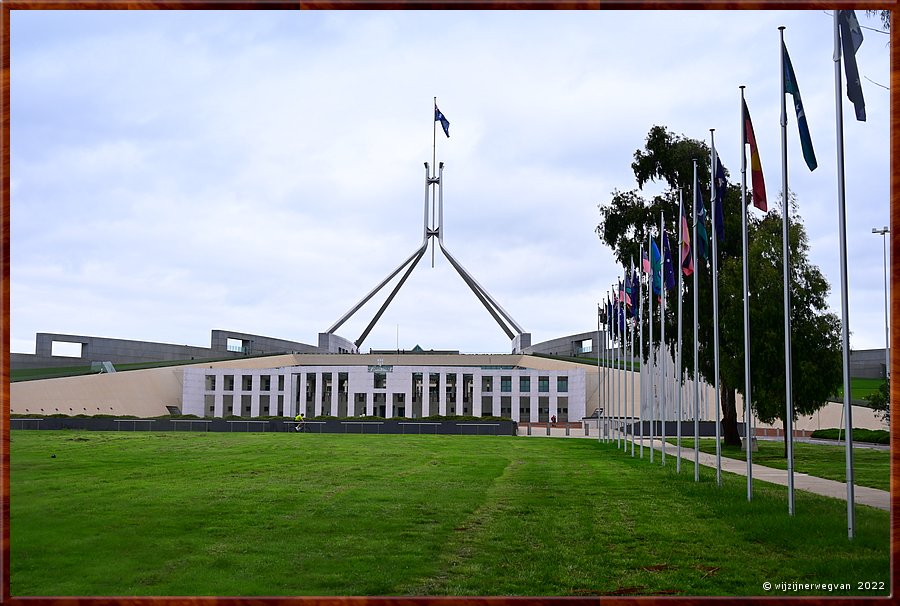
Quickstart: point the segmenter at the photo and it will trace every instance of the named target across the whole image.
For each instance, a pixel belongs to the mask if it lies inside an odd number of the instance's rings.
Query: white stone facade
[[[433,415],[463,415],[504,417],[519,422],[546,422],[554,415],[558,421],[580,421],[585,414],[586,386],[584,369],[549,370],[508,366],[399,366],[381,365],[327,366],[323,365],[268,368],[184,368],[182,412],[206,417],[243,416],[280,416],[292,419],[299,411],[308,416],[369,416],[417,418]]]

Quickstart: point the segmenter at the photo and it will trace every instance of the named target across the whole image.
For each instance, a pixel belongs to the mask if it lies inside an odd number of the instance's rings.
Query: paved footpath
[[[794,471],[794,486],[796,490],[802,490],[829,497],[847,500],[846,483],[817,477]],[[854,503],[890,511],[890,492],[862,486],[854,485]],[[788,471],[752,464],[752,478],[785,486],[788,484]],[[721,457],[722,471],[746,476],[747,466],[745,461]],[[544,437],[565,437],[564,433],[557,428],[551,429],[551,436],[546,436],[546,428],[534,428],[531,436]],[[716,456],[700,451],[699,456],[700,465],[716,468]],[[682,458],[690,462],[694,461],[695,451],[683,443],[681,450]],[[666,443],[667,459],[671,458],[674,466],[678,447],[674,444]],[[569,437],[597,439],[596,435],[592,436],[585,436],[582,429],[577,431],[573,429]],[[661,451],[661,441],[657,439],[653,445],[656,451]],[[645,440],[645,447],[650,447],[650,440],[648,436]],[[639,447],[639,442],[635,442],[635,452]],[[629,453],[631,447],[629,441],[628,446]]]

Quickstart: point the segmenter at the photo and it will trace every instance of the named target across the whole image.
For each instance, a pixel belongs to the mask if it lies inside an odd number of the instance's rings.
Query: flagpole
[[[722,486],[721,471],[720,407],[719,380],[719,329],[718,308],[717,231],[715,224],[714,227],[712,237],[712,262],[713,312],[714,346],[714,388],[715,398],[714,405],[716,412],[716,459],[717,463],[716,474],[717,485]],[[711,179],[712,199],[715,200],[716,174],[716,165],[717,159],[714,140],[714,129],[710,129],[711,137]],[[714,209],[713,219],[715,223],[717,214]]]
[[[664,219],[664,214],[661,210],[660,215],[661,288],[660,320],[661,326],[661,349],[663,354],[661,357],[662,365],[660,373],[661,416],[661,442],[662,446],[661,461],[665,466],[666,458],[666,429],[667,411],[666,384],[667,380],[666,367],[665,332],[666,289],[665,278]]]
[[[750,352],[748,256],[748,235],[746,195],[746,117],[743,110],[745,105],[744,98],[744,85],[739,86],[741,94],[741,197],[742,223],[742,263],[743,295],[743,322],[744,336],[745,378],[744,401],[746,466],[747,488],[747,500],[752,502],[752,446],[751,413]],[[782,95],[782,111],[784,102]],[[790,485],[793,477],[789,477]],[[788,491],[792,496],[792,489]],[[791,496],[788,502],[792,502]]]
[[[678,319],[677,324],[678,328],[676,356],[676,378],[677,392],[676,397],[677,405],[677,453],[676,472],[680,473],[681,468],[682,410],[682,393],[683,389],[682,372],[682,356],[681,352],[682,342],[682,317],[683,259],[678,264],[679,269],[677,290],[678,294]],[[683,190],[679,186],[679,213],[678,217],[679,231],[678,258],[682,257],[681,251],[684,244],[684,233],[682,217],[684,212],[683,205]]]
[[[699,255],[695,255],[693,281],[693,323],[694,359],[694,443],[695,454],[694,459],[695,464],[694,473],[695,482],[699,482],[699,385],[698,362],[698,328],[699,324],[698,303],[698,289]],[[692,241],[695,251],[698,247],[697,229],[700,219],[698,209],[697,159],[693,159],[693,204]]]
[[[437,121],[436,118],[433,122],[433,152],[432,173],[428,180],[434,179],[436,168],[436,125]],[[432,210],[431,217],[432,221],[431,226],[432,232],[434,229],[434,192],[432,187]],[[435,247],[432,241],[432,268],[434,268]],[[436,99],[436,95],[434,98],[434,107],[437,111]],[[435,118],[436,116],[436,110],[435,112]]]
[[[635,396],[634,371],[633,367],[634,361],[634,336],[635,328],[633,324],[631,330],[630,346],[631,354],[630,353],[631,370],[630,374],[632,387],[631,394],[631,456],[635,457],[635,437],[634,433],[635,411]],[[634,295],[634,282],[633,278],[635,274],[635,266],[633,257],[632,262],[631,284],[632,298]],[[636,318],[635,307],[635,301],[632,299],[632,319]]]
[[[639,413],[640,421],[639,425],[640,437],[640,458],[643,459],[644,437],[643,426],[646,397],[645,366],[643,359],[643,275],[643,252],[641,243],[640,248],[641,268],[638,274],[639,302],[637,320],[639,328],[639,337],[638,341],[639,349],[639,360],[641,396],[639,402]]]
[[[620,320],[621,306],[621,290],[616,294],[619,294],[619,300],[615,306],[614,313],[616,325],[617,339],[615,344],[616,354],[616,426],[617,448],[621,449],[624,448],[623,442],[622,427],[623,391],[621,366],[622,364],[622,354],[621,350],[622,340],[622,328]],[[616,288],[621,282],[617,281]]]
[[[652,464],[654,460],[655,424],[655,396],[654,389],[655,385],[653,367],[654,369],[653,358],[653,323],[652,284],[655,274],[652,265],[652,236],[648,232],[648,256],[650,257],[651,267],[650,278],[648,283],[649,317],[648,321],[649,329],[648,360],[648,385],[650,389],[648,390],[650,419],[650,447],[649,451],[650,461]]]
[[[607,418],[609,414],[609,406],[608,379],[609,375],[608,371],[609,357],[607,345],[609,334],[608,314],[609,306],[608,292],[604,308],[604,327],[603,338],[601,346],[603,351],[603,377],[602,386],[604,405],[602,424],[602,430],[598,429],[603,437],[603,442],[607,442]]]
[[[598,428],[598,442],[600,439],[600,407],[602,402],[601,393],[601,340],[600,319],[601,305],[598,301],[597,308],[597,337],[596,341],[597,345],[597,373],[598,387],[597,392],[598,408],[597,412]]]
[[[619,313],[616,319],[619,323],[619,345],[622,350],[619,360],[619,365],[622,369],[619,373],[619,377],[622,382],[622,416],[619,423],[622,428],[622,448],[627,451],[628,449],[628,430],[625,425],[625,421],[628,411],[628,381],[625,380],[625,344],[628,343],[628,324],[625,320],[625,298],[621,296],[625,291],[625,283],[623,280],[622,287],[619,291]]]
[[[791,338],[790,259],[789,232],[789,199],[787,149],[787,120],[784,79],[784,51],[783,34],[784,26],[780,26],[781,88],[781,132],[782,154],[782,174],[783,188],[782,195],[783,225],[783,271],[785,354],[785,382],[786,402],[785,437],[787,452],[788,492],[788,505],[789,515],[794,515],[794,482],[793,459],[793,407]],[[750,420],[748,412],[748,424]]]
[[[840,242],[840,261],[841,283],[843,371],[844,393],[845,443],[848,538],[853,539],[855,534],[853,453],[851,393],[849,352],[849,327],[846,228],[844,164],[843,117],[843,102],[841,96],[841,55],[839,23],[839,10],[834,10],[834,56],[837,156],[838,206]]]

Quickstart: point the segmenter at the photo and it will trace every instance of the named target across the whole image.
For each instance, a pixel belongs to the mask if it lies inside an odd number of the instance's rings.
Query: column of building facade
[[[500,371],[492,370],[489,374],[492,378],[492,416],[497,417],[501,417],[501,398],[502,394],[500,392]]]
[[[313,375],[315,379],[315,388],[313,405],[313,416],[317,416],[321,415],[321,402],[323,387],[323,382],[321,368],[316,367],[312,373],[308,373]]]
[[[482,375],[480,369],[476,369],[472,368],[472,388],[471,409],[470,414],[479,417],[481,416],[481,383],[480,383]]]
[[[443,367],[438,369],[439,378],[438,383],[438,402],[439,406],[438,410],[438,414],[442,416],[447,415],[447,379],[448,369]],[[426,402],[430,398],[429,391],[430,379],[427,373],[423,371],[423,390],[426,395]]]
[[[336,367],[332,369],[332,387],[330,409],[330,414],[334,416],[338,416],[339,390],[339,385],[340,367]]]
[[[225,373],[221,371],[216,371],[214,375],[216,383],[216,388],[214,391],[214,410],[212,414],[213,417],[220,417],[224,416],[224,393],[225,381],[224,379]],[[204,412],[203,417],[207,416],[210,413],[206,409],[206,402],[204,396]],[[204,379],[204,388],[205,386],[205,377]]]
[[[561,374],[556,371],[552,371],[549,375],[548,379],[550,384],[548,395],[550,401],[549,410],[549,414],[551,418],[555,416],[558,420],[560,417],[558,407],[558,378]]]
[[[456,374],[456,391],[455,414],[458,415],[462,414],[464,406],[464,384],[465,382],[464,377],[465,373],[461,372],[466,368],[461,366]]]

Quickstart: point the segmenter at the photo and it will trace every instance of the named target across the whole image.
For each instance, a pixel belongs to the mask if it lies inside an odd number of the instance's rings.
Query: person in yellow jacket
[[[299,413],[295,418],[295,422],[297,423],[295,427],[295,431],[302,431],[305,427],[305,419],[302,413]]]

